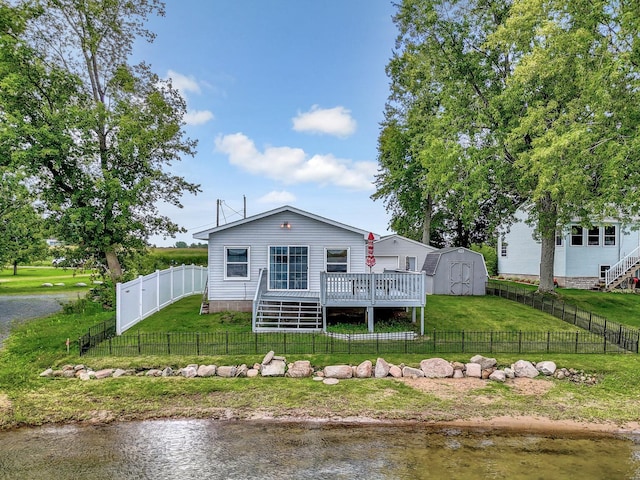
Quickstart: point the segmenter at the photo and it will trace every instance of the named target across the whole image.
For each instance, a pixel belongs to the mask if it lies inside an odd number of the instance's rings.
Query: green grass
[[[602,292],[573,289],[558,289],[557,292],[559,298],[569,304],[575,305],[587,311],[595,313],[608,319],[625,325],[640,328],[640,294],[634,293],[612,292]]]
[[[13,275],[13,269],[6,269],[0,270],[0,295],[54,294],[59,293],[85,292],[89,290],[94,279],[92,272],[84,270],[80,270],[69,268],[61,268],[33,266],[18,266],[18,275]],[[42,287],[43,283],[50,283],[55,285],[52,287]],[[75,286],[76,283],[85,283],[89,286],[83,287]],[[64,286],[55,284],[64,283]]]

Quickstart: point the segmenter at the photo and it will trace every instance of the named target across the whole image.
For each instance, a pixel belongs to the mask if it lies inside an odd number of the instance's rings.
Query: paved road
[[[3,339],[8,335],[12,322],[17,322],[47,316],[61,311],[63,303],[73,298],[68,295],[62,294],[48,294],[46,295],[40,295],[0,296],[0,347],[1,349]]]

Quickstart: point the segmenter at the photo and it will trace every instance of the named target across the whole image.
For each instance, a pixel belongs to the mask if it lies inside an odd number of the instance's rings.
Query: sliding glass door
[[[269,248],[269,289],[274,290],[308,290],[308,247],[304,246],[273,246]]]

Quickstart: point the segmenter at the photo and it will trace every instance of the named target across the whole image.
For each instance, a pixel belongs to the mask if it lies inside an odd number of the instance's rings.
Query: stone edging
[[[191,364],[175,371],[170,367],[139,371],[119,369],[103,369],[95,371],[84,365],[66,365],[57,371],[50,367],[39,375],[44,378],[77,378],[84,381],[93,379],[116,378],[125,376],[167,377],[178,376],[189,378],[203,378],[216,376],[225,378],[248,377],[282,377],[299,378],[312,377],[327,384],[335,384],[344,379],[385,378],[478,378],[501,382],[517,377],[534,378],[540,375],[573,381],[580,384],[593,385],[597,383],[597,376],[570,368],[557,368],[555,362],[547,360],[535,363],[524,360],[519,360],[508,367],[498,369],[496,359],[477,355],[471,358],[468,363],[450,362],[441,358],[433,358],[422,360],[418,368],[404,365],[395,365],[387,362],[379,357],[374,365],[369,359],[356,366],[346,365],[331,365],[317,370],[313,368],[308,360],[299,360],[287,364],[285,357],[278,356],[272,350],[263,359],[261,363],[256,363],[250,369],[247,365],[231,366],[201,365]]]

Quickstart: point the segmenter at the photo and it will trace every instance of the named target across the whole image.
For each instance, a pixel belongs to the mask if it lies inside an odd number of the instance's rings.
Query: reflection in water
[[[634,439],[562,437],[558,436],[485,434],[457,429],[435,430],[422,427],[356,426],[313,424],[290,424],[196,420],[172,420],[123,423],[100,427],[49,427],[0,433],[0,479],[116,479],[120,480],[137,479],[356,479],[491,479],[495,478],[510,479],[640,479],[640,446]]]

